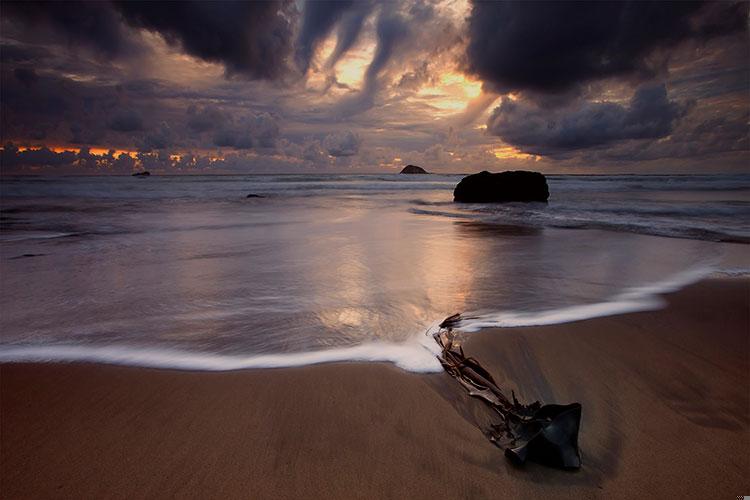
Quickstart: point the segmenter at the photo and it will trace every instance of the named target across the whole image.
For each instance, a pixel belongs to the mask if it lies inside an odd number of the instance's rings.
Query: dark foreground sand
[[[3,365],[0,372],[1,449],[0,494],[3,498],[139,498],[143,497],[264,498],[489,498],[606,497],[731,498],[750,494],[750,403],[749,324],[750,280],[707,281],[668,297],[668,309],[548,327],[488,331],[472,336],[465,349],[490,367],[501,387],[514,388],[522,399],[538,398],[563,403],[581,401],[584,411],[581,439],[584,467],[578,472],[557,471],[532,464],[522,469],[513,467],[477,428],[487,419],[481,401],[469,399],[447,375],[414,375],[380,364],[343,364],[279,370],[261,370],[226,373],[195,373],[87,365]]]

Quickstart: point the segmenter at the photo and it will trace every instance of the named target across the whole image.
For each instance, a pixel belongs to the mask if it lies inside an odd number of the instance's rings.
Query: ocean
[[[206,370],[296,366],[331,361],[385,361],[415,372],[440,371],[430,333],[448,314],[463,313],[462,330],[557,323],[661,307],[660,295],[709,276],[747,274],[750,263],[750,175],[549,175],[550,203],[454,204],[451,192],[463,175],[387,175],[305,175],[173,176],[3,177],[0,183],[0,361],[89,361],[167,368]]]

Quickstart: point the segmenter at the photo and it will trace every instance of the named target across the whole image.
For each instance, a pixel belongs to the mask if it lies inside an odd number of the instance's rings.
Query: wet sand
[[[141,498],[145,497],[282,498],[445,498],[636,497],[733,498],[750,492],[750,279],[709,280],[667,297],[667,309],[550,326],[486,331],[470,336],[464,349],[488,367],[501,387],[515,390],[520,399],[583,403],[581,445],[584,467],[578,472],[559,471],[532,464],[517,469],[480,432],[488,416],[482,402],[469,398],[447,374],[415,375],[384,364],[339,364],[290,369],[203,373],[78,364],[8,364],[0,366],[0,492],[3,498]]]

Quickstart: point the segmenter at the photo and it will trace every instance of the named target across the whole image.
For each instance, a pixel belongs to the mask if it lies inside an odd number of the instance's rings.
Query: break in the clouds
[[[337,47],[332,55],[329,65],[333,65],[351,46],[355,42],[370,6],[367,2],[356,3],[352,1],[332,1],[325,0],[306,3],[302,16],[301,24],[296,42],[295,61],[302,73],[307,72],[316,49],[326,39],[337,24],[341,25],[340,32],[337,36]],[[341,22],[342,17],[350,11],[358,14],[350,15],[345,22]]]
[[[396,3],[372,1],[310,2],[3,2],[0,41],[0,99],[3,172],[43,171],[124,173],[141,167],[160,171],[273,172],[338,171],[396,172],[407,163],[421,164],[431,171],[467,172],[482,169],[531,168],[548,171],[709,171],[747,169],[750,72],[747,3],[657,2],[475,2],[438,0]]]

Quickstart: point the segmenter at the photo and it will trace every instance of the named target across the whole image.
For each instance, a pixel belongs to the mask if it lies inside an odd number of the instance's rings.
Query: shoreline
[[[481,402],[470,398],[446,373],[414,374],[384,363],[350,362],[299,367],[211,372],[182,371],[85,363],[6,363],[0,365],[0,467],[0,488],[8,498],[39,496],[78,497],[187,496],[372,498],[386,496],[458,498],[489,498],[497,495],[575,497],[676,496],[724,498],[749,492],[750,446],[750,348],[749,329],[750,280],[745,277],[705,280],[664,297],[667,308],[546,326],[484,330],[463,336],[466,353],[479,359],[508,394],[512,389],[523,402],[583,403],[583,419],[580,440],[584,468],[577,472],[559,471],[532,464],[516,469],[480,431],[489,420]]]
[[[294,368],[334,363],[390,363],[408,372],[417,373],[436,373],[444,371],[436,357],[440,348],[430,337],[443,318],[437,318],[423,333],[403,342],[374,341],[351,346],[291,353],[272,353],[247,355],[223,354],[166,348],[147,348],[116,345],[89,346],[61,345],[37,346],[0,346],[0,364],[31,363],[80,363],[169,370],[207,372],[224,372],[242,370]],[[665,306],[664,296],[674,293],[702,281],[740,280],[750,278],[746,268],[738,268],[737,273],[718,271],[710,265],[687,269],[661,281],[627,289],[602,301],[529,312],[523,311],[502,311],[476,315],[462,312],[463,317],[457,329],[466,334],[472,334],[485,330],[562,325],[595,319],[658,310]]]

